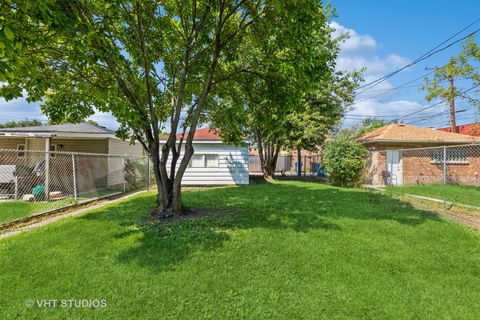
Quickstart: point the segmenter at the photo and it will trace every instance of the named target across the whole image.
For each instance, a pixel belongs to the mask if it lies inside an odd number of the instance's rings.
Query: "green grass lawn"
[[[434,184],[430,185],[422,185],[400,186],[392,186],[386,188],[387,192],[394,195],[411,194],[435,198],[468,205],[476,206],[480,207],[480,188],[471,186],[450,185],[438,184]]]
[[[60,200],[47,202],[45,201],[35,201],[31,202],[20,200],[14,200],[0,201],[0,224],[28,217],[35,214],[72,205],[75,203],[72,197]],[[77,198],[79,203],[94,198],[118,192],[120,190],[106,190],[98,192],[84,194]]]
[[[217,212],[213,217],[161,226],[143,223],[146,213],[154,207],[154,193],[145,193],[79,217],[70,218],[31,232],[0,241],[0,319],[288,319],[403,319],[407,318],[450,319],[478,319],[480,295],[480,239],[477,233],[462,226],[441,220],[434,213],[416,210],[409,205],[384,195],[356,189],[340,189],[317,183],[286,182],[238,187],[186,191],[182,197],[188,207]],[[108,305],[103,308],[26,308],[26,299],[105,299]]]
[[[29,202],[21,200],[14,200],[4,201],[0,202],[0,224],[12,221],[30,216],[34,214],[50,210],[59,208],[70,205],[74,203],[72,199],[65,199],[63,200],[47,202],[43,201],[37,202]]]

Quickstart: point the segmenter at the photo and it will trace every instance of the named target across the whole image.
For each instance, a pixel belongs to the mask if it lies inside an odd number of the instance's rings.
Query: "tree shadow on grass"
[[[183,196],[185,204],[191,208],[209,210],[213,215],[199,219],[177,222],[165,225],[143,222],[146,215],[154,206],[154,197],[150,194],[139,196],[83,217],[83,219],[108,221],[114,222],[121,226],[132,227],[117,233],[114,237],[119,238],[137,235],[138,239],[134,246],[128,248],[118,255],[118,261],[125,264],[134,263],[160,271],[170,270],[199,251],[209,251],[219,249],[230,239],[229,232],[233,230],[260,228],[279,230],[288,230],[305,233],[320,229],[326,232],[342,232],[337,219],[347,219],[395,222],[410,227],[415,227],[429,220],[441,220],[435,213],[415,209],[408,203],[397,200],[381,194],[355,189],[335,188],[312,184],[292,183],[259,184],[251,186],[231,188],[221,188],[186,191]]]

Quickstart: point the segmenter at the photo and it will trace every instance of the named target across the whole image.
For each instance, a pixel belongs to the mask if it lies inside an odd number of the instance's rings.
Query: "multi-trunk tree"
[[[216,87],[234,75],[248,71],[249,65],[240,66],[236,62],[243,53],[239,50],[244,38],[252,32],[252,26],[267,19],[265,11],[276,11],[277,6],[298,1],[222,0],[215,1],[207,0],[122,0],[110,2],[95,0],[62,1],[6,0],[1,2],[0,39],[1,95],[8,99],[19,97],[26,91],[28,101],[42,101],[41,108],[53,122],[79,122],[99,111],[111,113],[121,125],[119,136],[139,141],[151,158],[158,188],[157,204],[159,213],[177,213],[181,211],[181,181],[194,150],[192,144],[194,133],[215,94]],[[160,141],[161,131],[168,132],[165,143]],[[187,136],[177,139],[177,133],[188,132]],[[292,22],[291,29],[298,28]]]

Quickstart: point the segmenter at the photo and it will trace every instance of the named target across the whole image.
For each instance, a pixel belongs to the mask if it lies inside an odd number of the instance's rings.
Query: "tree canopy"
[[[330,129],[339,121],[346,105],[353,101],[353,91],[359,79],[359,73],[344,73],[336,70],[336,60],[339,50],[338,43],[328,22],[332,14],[331,8],[318,2],[297,2],[283,4],[275,18],[269,19],[267,23],[254,26],[254,31],[242,45],[244,54],[238,62],[242,67],[250,65],[249,71],[234,77],[228,87],[229,97],[223,96],[210,114],[210,120],[222,133],[224,138],[237,142],[239,137],[249,137],[257,144],[264,174],[270,178],[273,174],[279,151],[283,148],[291,148],[314,149],[322,143]],[[296,28],[292,28],[290,21],[294,21]]]
[[[5,122],[0,124],[0,128],[5,128],[24,127],[37,126],[41,126],[42,124],[41,120],[35,119],[30,119],[32,120],[26,119],[25,120],[15,121],[14,120]]]

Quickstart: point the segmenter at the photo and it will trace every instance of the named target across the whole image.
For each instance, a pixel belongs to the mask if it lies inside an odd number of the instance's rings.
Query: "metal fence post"
[[[447,151],[445,145],[443,148],[443,176],[444,184],[447,184],[447,169],[446,165],[447,161]]]
[[[150,160],[148,156],[147,157],[147,191],[151,190],[150,189],[151,178],[150,165]]]
[[[72,154],[72,163],[73,181],[73,186],[74,200],[75,204],[78,204],[78,200],[77,185],[77,180],[76,163],[75,154]]]
[[[45,163],[44,167],[45,181],[44,180],[45,197],[46,201],[49,201],[50,191],[50,142],[50,138],[45,138],[45,160],[44,158]]]
[[[403,184],[403,176],[404,172],[403,167],[403,149],[400,149],[399,154],[399,164],[401,172],[401,177],[397,177],[397,185],[399,184],[399,180],[400,180],[400,184]]]

